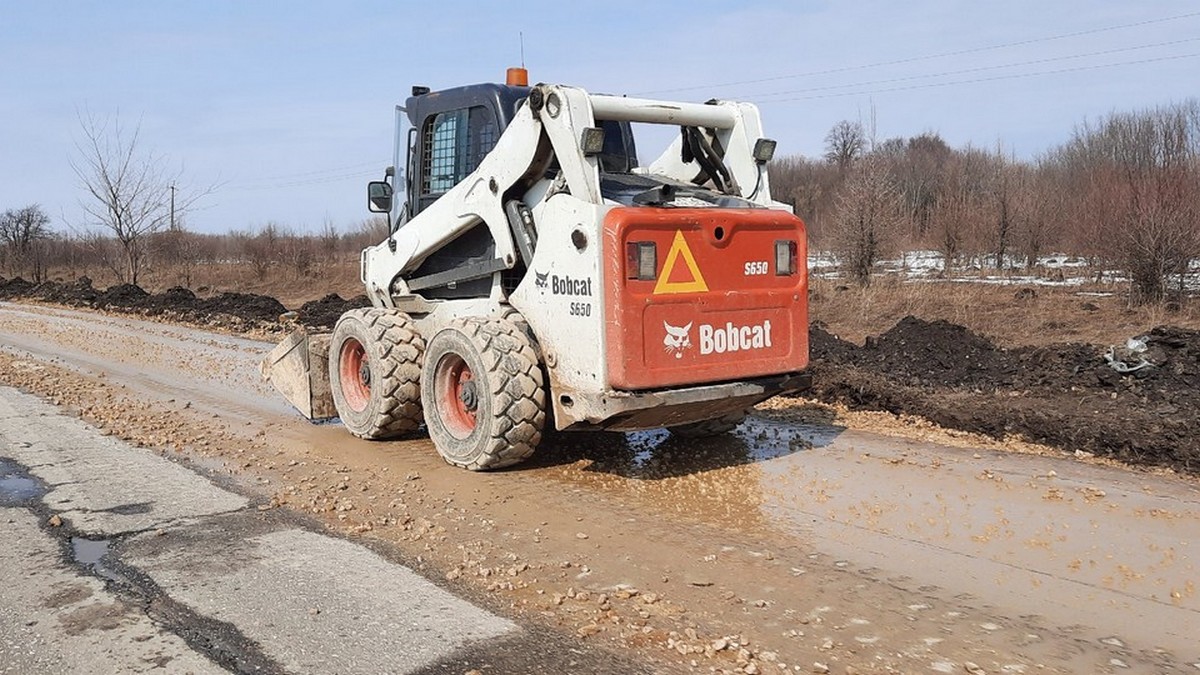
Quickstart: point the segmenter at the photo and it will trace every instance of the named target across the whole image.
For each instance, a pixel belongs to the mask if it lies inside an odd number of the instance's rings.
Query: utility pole
[[[169,188],[171,192],[170,211],[170,230],[175,231],[175,200],[176,186],[173,182]]]

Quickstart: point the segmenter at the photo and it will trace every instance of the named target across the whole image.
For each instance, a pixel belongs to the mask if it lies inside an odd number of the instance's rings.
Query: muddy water
[[[149,398],[186,400],[198,410],[263,429],[274,453],[294,461],[335,463],[351,483],[395,496],[419,480],[425,499],[458,510],[442,521],[465,550],[477,535],[501,542],[508,550],[566,571],[542,573],[543,581],[602,588],[625,584],[666,594],[698,624],[796,642],[798,653],[827,654],[847,645],[854,658],[938,669],[991,654],[997,667],[1050,665],[1068,673],[1120,669],[1154,673],[1200,660],[1197,543],[1200,539],[1200,494],[1190,482],[1041,457],[958,449],[867,434],[838,427],[752,418],[728,439],[683,442],[661,431],[626,434],[563,434],[517,470],[481,475],[455,470],[440,463],[426,438],[375,444],[352,439],[337,425],[313,426],[294,416],[258,378],[257,362],[271,345],[167,325],[70,311],[0,304],[0,346],[98,375]]]
[[[1020,608],[1053,624],[1091,626],[1080,631],[1099,639],[1115,636],[1127,642],[1185,650],[1200,637],[1200,569],[1200,490],[1191,484],[1041,457],[991,452],[967,452],[927,443],[906,443],[847,430],[830,446],[764,463],[764,508],[773,520],[798,536],[811,537],[817,548],[859,566],[875,567],[971,596],[992,606]]]

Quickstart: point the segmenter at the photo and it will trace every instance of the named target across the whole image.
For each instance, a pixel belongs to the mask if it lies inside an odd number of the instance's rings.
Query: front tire
[[[329,350],[329,379],[334,405],[345,427],[354,435],[366,439],[379,440],[397,437],[415,431],[421,422],[420,366],[426,343],[413,327],[411,318],[402,312],[379,308],[349,310],[339,319],[334,329]]]
[[[421,395],[427,429],[438,451],[449,464],[473,470],[491,470],[513,465],[529,457],[539,444],[545,424],[545,384],[537,353],[527,335],[511,321],[469,318],[454,321],[430,339],[421,376]]]

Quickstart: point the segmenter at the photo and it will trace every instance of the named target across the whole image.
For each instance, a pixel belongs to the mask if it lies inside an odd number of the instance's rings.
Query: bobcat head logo
[[[694,322],[690,322],[682,327],[672,326],[664,321],[663,324],[666,333],[663,340],[664,350],[668,353],[672,353],[677,359],[682,358],[682,354],[684,350],[691,347],[690,336],[690,331]]]
[[[550,273],[540,273],[535,271],[535,285],[540,289],[545,289],[547,286],[547,279]]]

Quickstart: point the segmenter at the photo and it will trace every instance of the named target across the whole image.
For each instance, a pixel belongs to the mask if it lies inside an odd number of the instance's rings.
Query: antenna
[[[524,54],[523,41],[523,31],[519,31],[520,51],[521,63],[521,67],[525,68]]]

